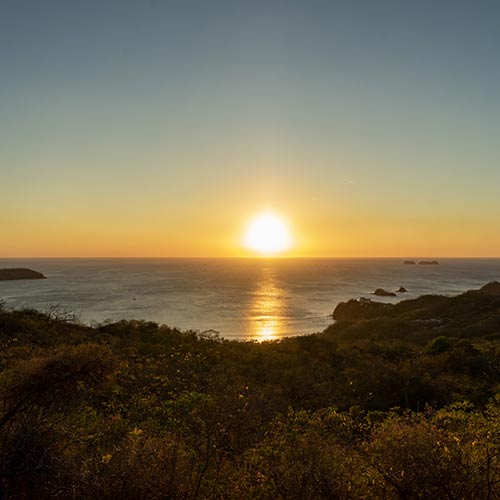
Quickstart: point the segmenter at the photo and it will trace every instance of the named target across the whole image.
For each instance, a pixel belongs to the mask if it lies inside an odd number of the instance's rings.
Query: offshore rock
[[[46,279],[46,276],[39,272],[30,269],[24,268],[5,268],[0,270],[0,281],[13,280],[43,279]]]
[[[373,293],[373,295],[379,296],[390,297],[394,297],[397,295],[393,292],[386,291],[386,290],[381,288],[377,288]]]

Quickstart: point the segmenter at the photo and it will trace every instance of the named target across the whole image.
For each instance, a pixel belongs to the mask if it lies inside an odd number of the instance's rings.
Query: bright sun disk
[[[253,250],[262,254],[274,254],[282,252],[290,248],[292,241],[287,225],[281,217],[272,213],[265,213],[255,217],[251,220],[244,238],[244,243],[246,248]]]

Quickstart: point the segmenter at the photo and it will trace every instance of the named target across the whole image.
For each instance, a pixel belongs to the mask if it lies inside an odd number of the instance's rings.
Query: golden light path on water
[[[283,317],[282,313],[285,306],[283,292],[278,285],[271,268],[265,268],[263,271],[263,277],[258,283],[258,287],[255,293],[250,309],[250,316],[252,320],[253,327],[252,338],[258,341],[274,340],[280,337],[283,324]]]

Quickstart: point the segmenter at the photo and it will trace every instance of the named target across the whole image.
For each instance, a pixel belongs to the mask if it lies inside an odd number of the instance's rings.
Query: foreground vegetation
[[[500,284],[495,283],[453,298],[428,296],[391,306],[365,301],[350,301],[337,307],[334,324],[319,334],[262,343],[229,341],[141,321],[126,321],[90,328],[49,313],[0,310],[0,498],[195,499],[323,499],[378,498],[423,499],[500,498]]]

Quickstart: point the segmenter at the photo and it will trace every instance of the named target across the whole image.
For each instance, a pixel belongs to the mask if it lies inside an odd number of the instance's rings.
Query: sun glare
[[[245,247],[264,255],[270,255],[282,252],[290,248],[292,243],[292,239],[287,226],[283,219],[278,215],[271,213],[265,213],[254,217],[250,222],[244,240]]]

